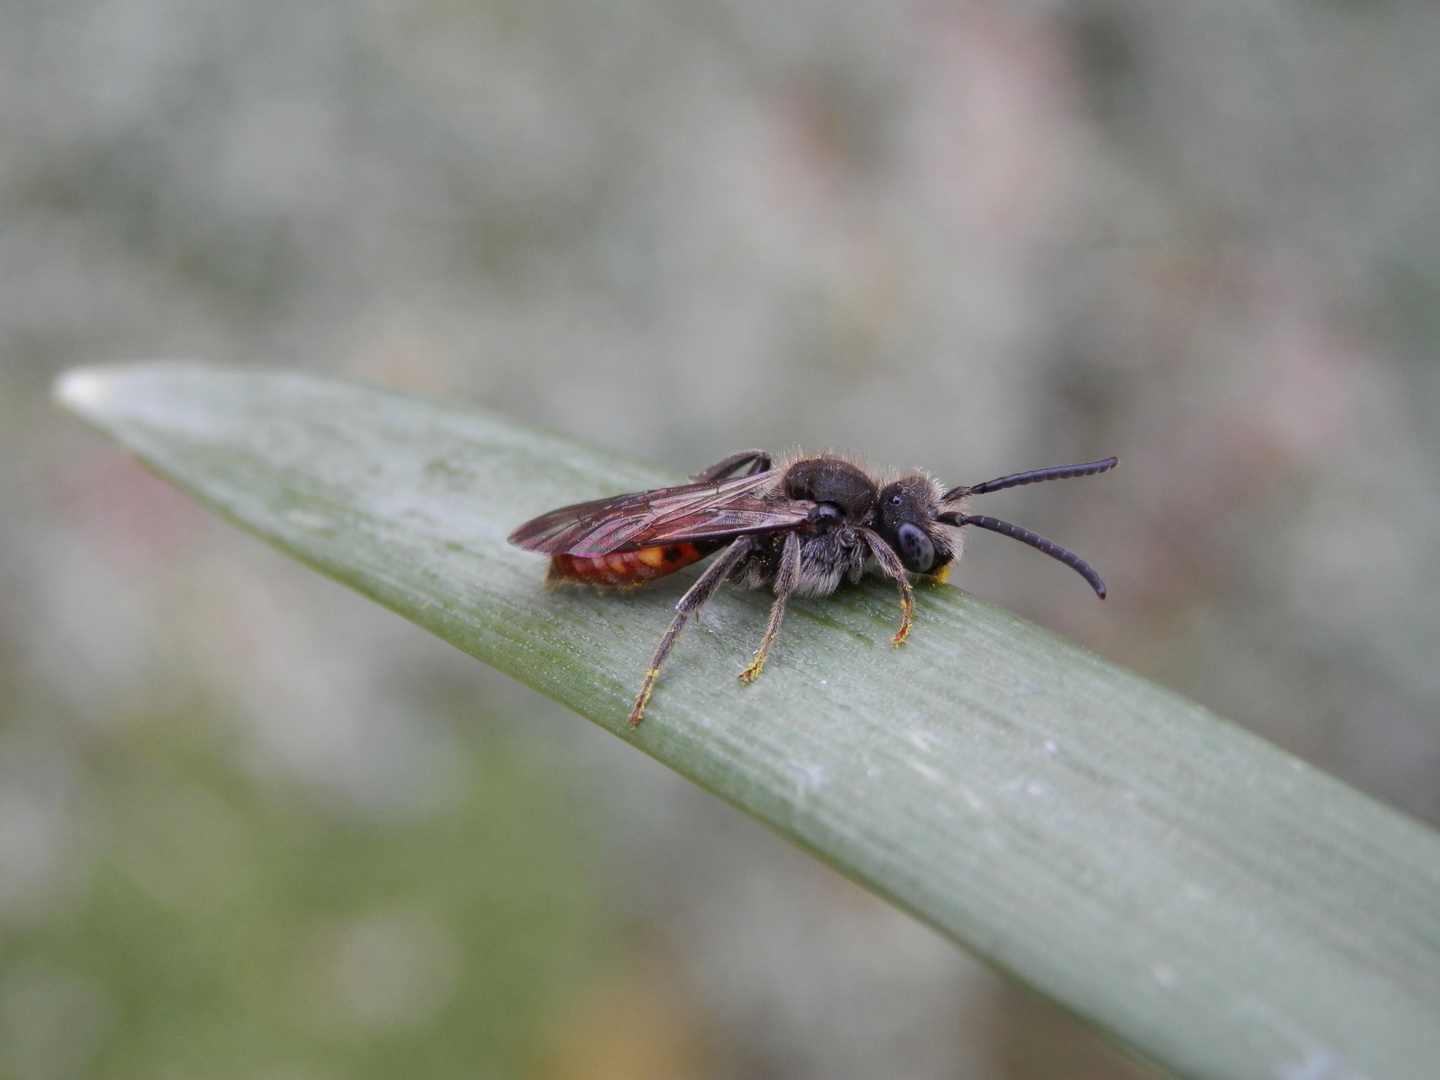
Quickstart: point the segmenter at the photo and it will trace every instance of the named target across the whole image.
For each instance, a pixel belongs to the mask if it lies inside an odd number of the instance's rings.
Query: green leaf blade
[[[949,586],[918,588],[916,623],[904,648],[889,647],[900,612],[893,588],[877,583],[794,606],[765,674],[748,688],[733,678],[760,637],[767,597],[725,590],[686,631],[639,730],[624,724],[639,679],[689,574],[620,596],[542,587],[544,560],[506,545],[505,535],[527,517],[564,503],[669,483],[677,478],[477,410],[309,376],[164,364],[73,371],[56,390],[64,404],[221,514],[622,736],[1175,1073],[1200,1080],[1421,1080],[1440,1072],[1440,837],[1198,706]]]

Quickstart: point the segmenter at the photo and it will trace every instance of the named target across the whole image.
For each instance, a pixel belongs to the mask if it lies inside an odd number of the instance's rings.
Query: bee
[[[772,587],[774,597],[765,631],[753,659],[739,674],[746,684],[760,674],[779,629],[791,596],[829,596],[843,581],[858,582],[866,573],[879,573],[897,582],[903,617],[891,642],[898,647],[910,632],[914,609],[912,577],[943,580],[949,566],[961,556],[964,527],[984,528],[1026,543],[1077,571],[1103,600],[1107,589],[1098,574],[1076,555],[1029,530],[995,518],[967,512],[973,496],[1045,481],[1104,473],[1118,465],[1118,458],[1016,473],[982,483],[946,488],[927,475],[879,476],[839,455],[799,456],[775,464],[766,451],[748,450],[726,457],[680,486],[638,492],[559,508],[523,524],[510,535],[509,543],[552,557],[546,584],[579,583],[604,589],[632,587],[669,574],[712,555],[717,556],[683,595],[652,659],[628,720],[639,725],[664,663],[674,647],[685,623],[727,580],[749,588]]]

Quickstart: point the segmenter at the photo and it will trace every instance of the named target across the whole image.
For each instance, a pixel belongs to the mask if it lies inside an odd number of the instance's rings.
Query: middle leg
[[[749,683],[759,674],[764,665],[770,648],[778,633],[788,599],[799,584],[801,561],[800,555],[801,543],[799,535],[794,531],[785,534],[779,568],[773,586],[775,595],[765,633],[753,660],[739,675],[742,681]]]
[[[743,466],[748,466],[742,475],[748,476],[770,470],[772,462],[771,455],[767,451],[749,450],[733,454],[691,477],[691,482],[700,483],[716,481],[730,476]]]

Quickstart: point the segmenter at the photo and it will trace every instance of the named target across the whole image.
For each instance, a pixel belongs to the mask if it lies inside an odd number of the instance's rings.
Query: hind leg
[[[675,645],[687,619],[712,596],[731,571],[751,550],[752,542],[748,536],[742,536],[725,549],[685,593],[677,604],[675,614],[652,658],[647,673],[628,719],[630,726],[638,725],[643,718],[643,712],[653,691],[662,666]]]

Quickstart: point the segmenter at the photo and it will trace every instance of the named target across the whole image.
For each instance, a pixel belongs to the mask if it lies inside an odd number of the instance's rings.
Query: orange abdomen
[[[569,581],[605,587],[632,586],[670,574],[705,557],[709,552],[692,543],[678,543],[592,557],[564,554],[552,555],[548,582]]]

